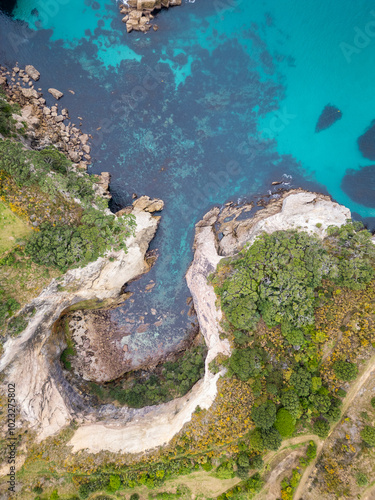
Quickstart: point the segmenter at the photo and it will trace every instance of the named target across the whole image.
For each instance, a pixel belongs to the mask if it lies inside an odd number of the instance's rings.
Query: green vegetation
[[[101,402],[117,401],[121,404],[136,408],[157,404],[169,401],[174,398],[185,395],[198,380],[204,376],[204,362],[206,354],[206,348],[203,346],[198,346],[184,352],[183,356],[174,362],[167,362],[158,367],[157,371],[152,374],[145,372],[137,372],[133,380],[117,383],[107,384],[103,386],[93,383],[90,384],[92,392],[96,395]],[[61,360],[66,365],[66,358]],[[69,360],[67,369],[69,369]]]
[[[8,298],[6,295],[5,290],[0,287],[0,324],[4,323],[7,319],[11,317],[20,309],[20,305],[16,300],[12,298]]]
[[[367,485],[368,483],[368,479],[365,473],[359,472],[356,476],[356,481],[358,485],[358,486],[362,487]]]
[[[295,428],[296,419],[292,416],[290,412],[284,408],[282,408],[277,412],[275,424],[274,423],[275,427],[283,438],[289,437],[289,436],[293,435]]]
[[[8,103],[4,98],[2,94],[0,94],[0,134],[5,137],[8,137],[13,135],[15,131],[16,120],[11,116],[18,111],[17,107]]]
[[[276,231],[270,235],[264,234],[255,241],[250,247],[246,247],[231,264],[233,270],[218,289],[223,309],[227,318],[235,328],[248,331],[253,329],[261,316],[269,327],[282,323],[284,335],[289,337],[291,344],[296,341],[303,343],[303,332],[300,328],[314,323],[315,289],[321,285],[323,277],[330,279],[335,283],[354,289],[363,288],[374,276],[373,263],[375,256],[375,248],[371,241],[371,234],[367,231],[362,231],[356,222],[338,228],[329,228],[328,235],[324,244],[316,237],[303,232],[291,231]]]
[[[375,427],[367,425],[364,428],[360,433],[361,437],[366,444],[371,447],[375,446]]]
[[[251,348],[245,348],[243,349],[235,349],[232,354],[229,361],[229,366],[233,373],[237,375],[240,380],[246,381],[250,378],[259,375],[261,371],[265,357],[265,352],[260,348],[253,349]]]
[[[251,478],[216,498],[219,500],[235,500],[250,499],[254,497],[262,489],[264,482],[261,477],[259,473],[255,473]]]
[[[315,434],[324,439],[327,437],[330,429],[330,425],[329,424],[326,420],[321,419],[314,421],[314,424],[313,429]]]
[[[284,478],[281,483],[281,487],[282,499],[285,500],[291,500],[293,499],[293,495],[299,483],[302,476],[301,471],[297,469],[293,469],[292,472],[292,477],[288,479]]]
[[[316,325],[315,310],[330,301],[335,290],[340,293],[339,285],[351,290],[362,290],[374,277],[375,252],[370,233],[357,223],[349,222],[340,228],[328,228],[326,237],[323,242],[316,237],[303,232],[291,231],[278,231],[271,234],[263,234],[249,247],[245,247],[235,259],[222,261],[212,282],[219,297],[227,321],[223,324],[235,348],[229,361],[229,374],[250,385],[255,399],[250,416],[260,432],[253,434],[251,439],[259,437],[258,451],[266,449],[276,450],[280,446],[282,439],[293,435],[297,426],[309,425],[319,437],[326,438],[332,423],[340,419],[342,402],[327,383],[327,374],[321,371],[321,345],[328,338]],[[356,364],[349,360],[337,359],[332,365],[333,372],[338,380],[353,381],[359,371]],[[245,475],[245,461],[242,457],[242,463],[238,465],[240,474]],[[346,394],[341,390],[336,394],[342,397]]]
[[[24,330],[27,326],[28,322],[26,318],[21,314],[18,315],[10,319],[8,323],[7,333],[11,336],[16,336]]]
[[[105,206],[106,202],[96,196],[94,189],[94,178],[78,172],[72,167],[72,163],[61,153],[54,148],[50,147],[40,151],[24,150],[21,143],[4,140],[0,142],[0,170],[11,176],[20,187],[35,186],[51,198],[63,195],[71,199],[78,199],[84,209],[79,221],[74,223],[54,223],[47,221],[43,222],[31,236],[26,246],[26,253],[38,264],[56,267],[64,272],[69,268],[83,266],[104,254],[106,250],[111,248],[115,250],[126,249],[125,242],[126,238],[134,229],[134,218],[130,215],[119,218],[104,214],[102,210]]]
[[[5,203],[0,202],[0,255],[15,246],[19,240],[22,240],[27,237],[30,233],[31,229],[8,208],[3,204]]]
[[[275,423],[276,417],[276,408],[275,404],[271,401],[267,401],[261,405],[253,408],[252,413],[252,417],[256,425],[262,429],[269,429]]]
[[[358,372],[358,370],[357,366],[353,363],[348,362],[344,361],[336,361],[333,366],[334,371],[337,377],[342,380],[346,381],[350,381],[354,380],[357,376]]]
[[[65,225],[55,225],[45,222],[40,227],[40,231],[34,233],[30,238],[26,246],[26,253],[32,257],[35,262],[42,265],[54,266],[65,272],[69,268],[80,266],[81,267],[103,255],[107,249],[111,248],[115,250],[126,249],[125,239],[129,234],[129,220],[105,215],[101,211],[90,208],[86,211],[81,220],[81,224],[77,227]]]

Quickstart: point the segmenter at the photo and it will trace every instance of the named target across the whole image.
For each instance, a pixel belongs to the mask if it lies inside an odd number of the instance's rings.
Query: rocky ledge
[[[126,28],[128,33],[134,30],[136,31],[147,32],[153,27],[154,32],[158,30],[158,26],[156,24],[152,25],[150,20],[154,19],[154,14],[164,8],[181,5],[182,0],[125,0],[120,5],[120,13],[124,16],[122,20],[126,24]]]

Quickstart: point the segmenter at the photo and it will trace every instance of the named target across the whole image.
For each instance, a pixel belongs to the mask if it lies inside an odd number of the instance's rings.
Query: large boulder
[[[39,80],[40,76],[40,74],[38,70],[33,66],[32,65],[28,65],[25,67],[25,71],[30,78],[31,78],[35,81]]]
[[[37,99],[38,97],[38,95],[37,91],[31,88],[22,88],[21,90],[22,94],[26,99],[30,99],[34,98]]]
[[[138,11],[149,10],[151,11],[155,9],[156,4],[156,0],[137,0],[137,9]]]
[[[53,88],[49,88],[48,91],[54,98],[58,100],[59,99],[65,95],[60,91],[58,90]]]
[[[164,206],[164,204],[163,200],[157,199],[151,199],[147,196],[143,196],[133,202],[133,205],[134,209],[143,211],[151,213],[163,210]]]

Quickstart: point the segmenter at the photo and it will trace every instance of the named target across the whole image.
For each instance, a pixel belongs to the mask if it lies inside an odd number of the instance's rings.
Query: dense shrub
[[[218,466],[214,474],[217,478],[222,479],[229,479],[234,477],[235,475],[234,471],[233,462],[231,461],[227,461]]]
[[[374,275],[375,247],[372,243],[371,238],[371,233],[363,228],[363,224],[359,222],[352,222],[339,227],[331,227],[327,229],[328,236],[325,241],[325,245],[329,250],[333,256],[337,257],[336,269],[332,276],[334,281],[338,284],[356,290],[364,288]]]
[[[65,272],[68,268],[80,266],[81,267],[103,255],[107,249],[111,248],[117,250],[126,248],[125,239],[131,232],[135,222],[132,217],[123,219],[108,215],[94,209],[88,209],[82,219],[82,224],[78,226],[56,225],[46,222],[41,225],[38,232],[33,233],[26,246],[25,251],[36,263],[48,266],[54,266]]]
[[[294,433],[296,420],[284,407],[277,411],[276,420],[274,426],[278,431],[282,437],[289,437]]]
[[[299,414],[300,410],[300,405],[299,398],[297,394],[293,389],[290,389],[281,395],[281,402],[284,407],[288,410],[290,414],[296,418]]]
[[[339,360],[341,361],[336,361],[333,365],[333,369],[337,377],[342,380],[346,381],[350,381],[354,380],[357,376],[358,374],[358,370],[357,366],[353,363],[345,361]]]
[[[117,491],[121,486],[121,480],[119,476],[115,475],[110,475],[108,489],[108,491],[113,492]]]
[[[229,365],[231,370],[237,375],[240,380],[247,381],[249,378],[254,377],[260,374],[263,365],[263,361],[265,357],[265,353],[263,349],[259,348],[244,348],[242,349],[235,349],[229,361]]]
[[[314,422],[313,429],[314,433],[320,437],[321,438],[326,438],[328,435],[330,429],[330,425],[327,421],[322,419],[319,419]]]
[[[272,428],[262,430],[262,436],[264,447],[267,449],[276,451],[280,446],[282,441],[282,438],[278,430],[273,427],[270,427]]]
[[[291,385],[293,385],[296,392],[298,396],[308,396],[310,392],[312,383],[311,381],[312,377],[310,372],[308,372],[305,368],[300,366],[294,372],[290,377],[290,381]]]
[[[167,362],[162,365],[159,376],[151,374],[140,373],[129,387],[124,388],[116,383],[103,386],[92,383],[90,385],[92,391],[101,401],[117,400],[120,404],[135,408],[139,408],[150,405],[158,404],[186,394],[191,388],[204,374],[204,365],[206,353],[206,348],[203,346],[198,346],[184,352],[184,355],[174,362]]]
[[[246,453],[243,452],[239,454],[237,458],[237,465],[244,468],[250,468],[250,464],[249,457]]]
[[[15,299],[7,297],[5,291],[0,287],[0,325],[4,325],[6,322],[6,320],[13,316],[20,308],[20,305]]]
[[[375,407],[375,398],[374,396],[371,400],[371,405],[374,409]]]
[[[303,232],[291,231],[276,231],[270,235],[264,234],[256,240],[253,244],[242,251],[239,259],[233,262],[233,272],[225,281],[219,291],[222,301],[222,305],[227,317],[236,328],[249,330],[254,327],[260,313],[266,322],[271,326],[282,321],[287,321],[296,326],[313,323],[314,297],[314,288],[320,284],[322,277],[332,265],[329,256],[318,239]]]
[[[274,423],[276,419],[276,408],[275,404],[271,401],[267,401],[261,405],[252,409],[251,415],[257,427],[259,427],[262,429],[269,429]]]
[[[314,441],[310,441],[308,447],[307,446],[306,456],[308,463],[309,463],[316,458],[317,452],[317,446],[315,442]]]
[[[264,463],[261,455],[256,455],[251,459],[250,463],[250,467],[253,469],[257,469],[260,470],[263,466]]]
[[[322,415],[331,423],[336,422],[340,420],[341,414],[342,401],[338,398],[331,398],[330,401],[330,408]]]
[[[367,485],[368,483],[368,479],[365,473],[359,472],[356,476],[356,481],[358,485],[358,486],[362,487]]]
[[[263,438],[260,429],[256,429],[250,434],[249,439],[249,448],[254,451],[259,452],[263,451],[264,447]]]
[[[365,426],[361,433],[360,432],[361,437],[366,444],[372,447],[373,446],[375,446],[375,428],[372,426]]]
[[[5,137],[10,136],[14,130],[14,126],[16,122],[11,115],[15,112],[14,111],[12,106],[0,97],[0,134]]]

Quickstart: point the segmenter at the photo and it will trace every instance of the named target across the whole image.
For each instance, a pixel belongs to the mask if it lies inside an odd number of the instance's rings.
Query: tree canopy
[[[274,423],[276,419],[276,406],[272,401],[268,400],[268,401],[264,403],[257,407],[254,407],[251,415],[256,425],[262,429],[269,429]]]

